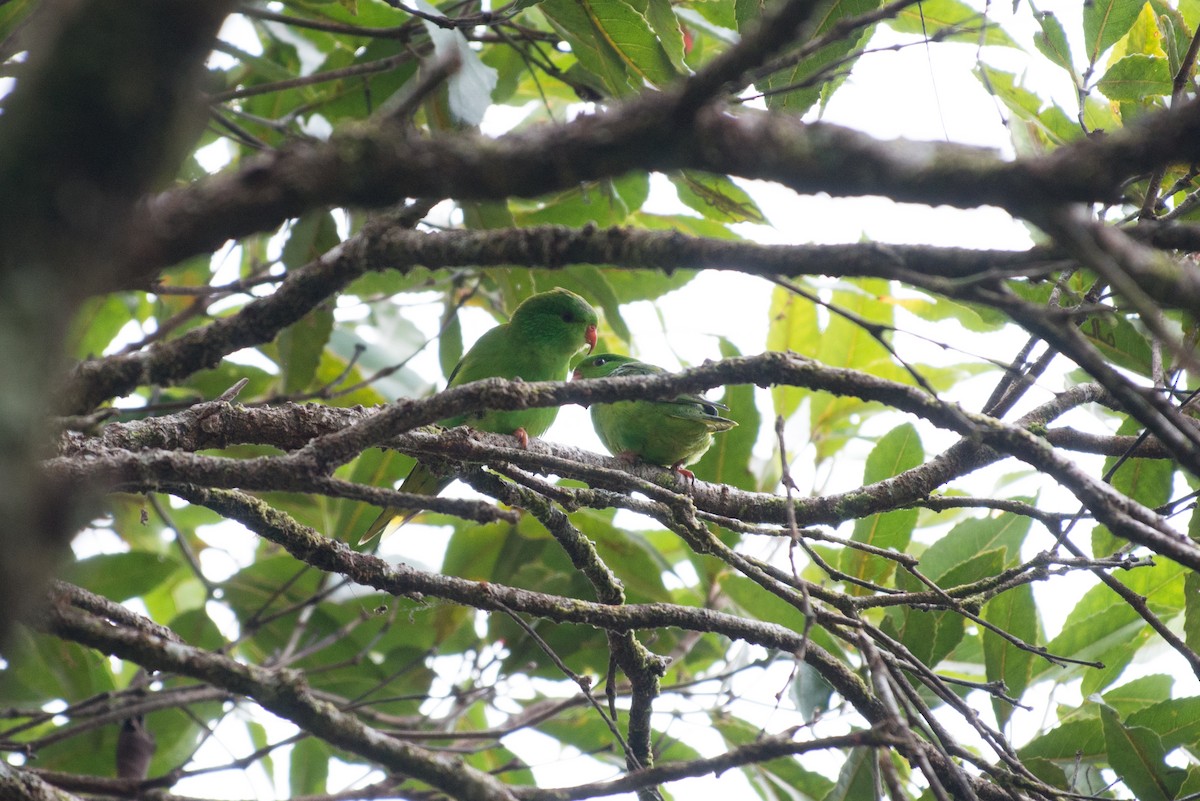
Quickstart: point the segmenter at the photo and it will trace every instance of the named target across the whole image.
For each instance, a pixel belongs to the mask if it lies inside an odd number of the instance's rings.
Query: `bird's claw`
[[[675,463],[671,466],[671,470],[678,474],[694,486],[695,483],[695,474],[684,466],[683,461]]]

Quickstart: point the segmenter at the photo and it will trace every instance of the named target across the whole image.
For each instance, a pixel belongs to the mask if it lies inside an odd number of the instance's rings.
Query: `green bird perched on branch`
[[[449,376],[448,388],[491,377],[537,381],[566,380],[572,360],[586,347],[588,354],[595,347],[597,336],[597,316],[595,310],[582,298],[569,290],[559,288],[528,297],[517,307],[508,323],[499,325],[484,333],[461,359]],[[503,411],[482,411],[441,420],[439,426],[453,427],[465,424],[482,431],[516,435],[526,447],[529,437],[542,435],[556,418],[557,406]],[[400,487],[400,491],[426,495],[438,495],[454,479],[439,475],[418,461]],[[382,533],[395,531],[421,510],[388,506],[358,540],[363,543]]]
[[[671,400],[653,401],[636,400],[594,404],[590,411],[594,428],[605,447],[615,456],[631,461],[638,458],[650,463],[667,466],[691,481],[696,477],[686,466],[696,461],[712,446],[714,433],[726,431],[738,425],[733,420],[720,416],[719,411],[728,407],[697,395],[681,394]],[[608,376],[660,375],[668,371],[618,354],[601,354],[587,357],[574,371],[574,378],[600,378]]]

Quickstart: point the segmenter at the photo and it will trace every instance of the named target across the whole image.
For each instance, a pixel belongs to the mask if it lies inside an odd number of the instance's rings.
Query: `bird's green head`
[[[591,355],[584,359],[575,369],[573,376],[576,379],[602,378],[610,375],[622,366],[636,362],[633,357],[609,353]]]
[[[561,287],[552,290],[530,296],[517,307],[510,320],[510,325],[534,341],[575,346],[574,353],[586,346],[589,354],[597,342],[597,313],[581,296]]]

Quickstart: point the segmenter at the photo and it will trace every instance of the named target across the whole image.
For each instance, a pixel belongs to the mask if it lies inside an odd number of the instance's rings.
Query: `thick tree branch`
[[[7,361],[0,425],[0,517],[5,521],[0,537],[0,609],[0,649],[5,646],[9,625],[23,612],[61,556],[72,527],[73,504],[51,496],[34,466],[46,449],[45,407],[62,365],[66,326],[86,294],[119,285],[129,262],[127,231],[135,216],[135,203],[166,173],[171,174],[197,132],[198,84],[204,59],[232,1],[196,3],[177,0],[57,0],[42,3],[21,39],[29,53],[0,118],[0,352],[20,355]]]
[[[793,354],[770,353],[709,364],[680,373],[653,377],[554,383],[525,383],[491,379],[451,389],[424,400],[402,401],[310,441],[283,457],[264,457],[254,462],[269,465],[273,474],[321,475],[371,447],[383,444],[414,428],[456,414],[482,409],[506,409],[619,400],[632,397],[666,397],[681,391],[696,392],[729,383],[784,384],[881,402],[966,436],[965,449],[987,446],[1045,471],[1078,496],[1098,520],[1122,537],[1200,570],[1200,551],[1157,516],[1083,471],[1025,428],[959,409],[915,388],[850,370],[831,368]],[[807,500],[796,511],[798,524],[835,523],[916,502],[940,483],[964,469],[959,461],[945,462],[935,482],[917,479],[914,470],[872,486],[871,491]],[[707,510],[752,522],[783,522],[782,498],[739,505],[735,490],[720,488],[720,506],[703,506],[702,494],[695,500]],[[485,461],[496,457],[496,451],[481,452],[477,439],[460,436],[449,440],[450,448],[439,446],[437,452],[452,458]],[[567,460],[552,465],[563,475],[594,479]],[[62,462],[62,468],[86,473],[89,464]],[[984,451],[971,459],[977,468],[994,458]],[[519,448],[504,457],[520,464],[526,463]],[[1044,424],[1045,413],[1023,422]],[[238,486],[235,480],[223,479],[219,486]],[[177,480],[188,481],[186,473],[180,473]]]
[[[149,271],[219,247],[224,241],[272,228],[311,209],[334,206],[384,206],[409,197],[485,200],[534,196],[635,170],[665,171],[689,168],[775,181],[802,193],[825,192],[835,196],[884,195],[900,201],[968,207],[993,204],[1023,217],[1050,205],[1113,199],[1122,180],[1158,165],[1200,159],[1200,103],[1193,101],[1105,137],[1085,139],[1042,157],[1006,162],[990,151],[951,144],[877,140],[847,128],[745,109],[734,115],[713,107],[697,114],[690,126],[680,127],[670,113],[674,106],[655,93],[634,99],[605,113],[580,117],[567,125],[537,128],[493,139],[465,133],[429,139],[407,136],[393,129],[361,129],[340,134],[327,143],[298,143],[247,162],[235,170],[159,196],[146,206],[135,262]]]
[[[412,218],[398,225],[380,219],[312,263],[290,273],[271,296],[253,301],[238,313],[170,340],[153,343],[147,349],[82,362],[68,379],[60,406],[65,413],[84,414],[108,398],[124,395],[143,385],[169,385],[201,369],[213,368],[227,354],[268,341],[366,272],[386,269],[441,268],[519,264],[551,269],[573,264],[607,264],[636,269],[730,269],[766,277],[810,275],[888,278],[955,295],[964,292],[972,282],[990,283],[1006,277],[1046,275],[1061,263],[1053,252],[1035,248],[1027,252],[985,251],[873,244],[845,246],[775,246],[687,237],[674,233],[586,227],[578,230],[557,226],[482,232],[464,231],[429,233],[411,231]]]

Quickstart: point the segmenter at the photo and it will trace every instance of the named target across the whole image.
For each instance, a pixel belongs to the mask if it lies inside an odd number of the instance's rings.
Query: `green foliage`
[[[904,424],[894,429],[879,440],[867,459],[863,479],[864,487],[892,477],[921,464],[925,455],[917,430],[910,424]],[[903,509],[862,517],[855,522],[852,540],[882,549],[893,549],[899,552],[906,550],[917,519],[917,509]],[[841,569],[852,577],[871,583],[885,582],[895,569],[895,563],[864,551],[849,548],[842,552]]]
[[[305,174],[291,187],[256,188],[300,216],[78,304],[65,343],[79,361],[166,345],[195,369],[172,379],[151,372],[110,410],[118,422],[162,419],[215,436],[220,416],[186,417],[238,384],[244,411],[282,411],[275,428],[189,452],[158,448],[113,480],[130,494],[109,493],[62,579],[170,628],[185,644],[301,682],[318,702],[417,748],[441,748],[504,783],[533,785],[544,778],[506,727],[532,731],[547,751],[627,771],[622,742],[641,702],[652,703],[647,739],[658,763],[696,760],[718,746],[749,749],[794,724],[796,741],[852,730],[865,738],[885,680],[909,718],[920,701],[961,727],[957,699],[1012,743],[1023,768],[1055,790],[1109,798],[1169,799],[1200,792],[1200,770],[1168,766],[1200,758],[1200,702],[1186,676],[1144,670],[1164,650],[1157,623],[1200,652],[1200,578],[1096,521],[1049,481],[1030,491],[1031,466],[990,468],[979,418],[919,420],[921,398],[976,414],[1026,337],[996,298],[1054,307],[1102,363],[1155,392],[1195,386],[1192,366],[1164,344],[1142,308],[1084,268],[1037,261],[1036,270],[961,278],[923,272],[919,253],[894,262],[917,287],[852,264],[717,265],[744,271],[745,296],[703,298],[697,269],[661,269],[622,237],[654,233],[725,246],[758,236],[774,212],[754,182],[662,159],[664,172],[612,170],[605,158],[572,165],[548,151],[546,168],[569,172],[558,191],[446,200],[436,186],[418,202],[441,201],[416,230],[523,236],[553,226],[551,239],[520,238],[528,263],[503,264],[484,245],[479,267],[447,236],[444,263],[359,264],[346,255],[391,219],[361,186],[345,185],[329,207],[307,208]],[[286,521],[338,546],[284,548],[202,505],[181,506],[172,494],[209,485],[152,473],[172,453],[262,465],[281,454],[275,438],[304,428],[317,414],[423,399],[440,387],[483,326],[504,321],[521,300],[556,286],[574,290],[601,312],[600,339],[620,352],[674,351],[686,365],[771,351],[813,360],[847,383],[828,391],[770,377],[706,390],[736,422],[694,466],[696,485],[606,470],[559,455],[575,433],[557,428],[529,453],[465,458],[545,496],[646,620],[627,627],[641,648],[665,662],[661,677],[616,664],[595,602],[601,594],[532,512],[488,524],[428,512],[378,548],[390,572],[360,553],[353,569],[331,568],[379,511],[344,487],[395,487],[414,466],[412,443],[380,436],[358,454],[338,452],[321,466],[345,485],[281,490],[208,472],[213,489],[247,486]],[[464,135],[511,125],[523,137],[577,118],[599,127],[633,98],[651,108],[754,31],[777,5],[763,0],[525,0],[487,12],[451,3],[292,0],[238,11],[241,31],[208,64],[211,121],[174,176],[180,186],[240,165],[282,160],[326,138],[393,125],[396,141],[455,141],[439,157],[451,161]],[[1193,102],[1195,65],[1184,63],[1200,18],[1200,1],[1092,0],[1077,18],[1016,3],[1030,37],[963,0],[928,0],[883,13],[881,0],[823,2],[804,35],[753,66],[711,114],[819,116],[847,85],[878,27],[898,48],[970,47],[975,77],[1004,117],[1018,159],[1120,131],[1148,113]],[[346,743],[282,730],[236,687],[194,696],[199,678],[147,671],[69,640],[20,628],[0,667],[1,742],[40,769],[111,777],[121,714],[148,698],[169,700],[145,713],[158,744],[150,778],[195,769],[198,747],[233,733],[277,796],[341,793],[346,767],[358,777],[380,766]],[[920,765],[888,747],[857,746],[741,763],[725,772],[762,799],[873,799],[883,796],[932,797]],[[1175,460],[1070,453],[1071,470],[1106,482],[1140,512],[1179,512],[1176,473],[1196,485]],[[277,324],[256,301],[341,268],[356,276]],[[17,48],[34,2],[0,2],[1,81],[25,69]],[[1200,183],[1185,163],[1163,169],[1157,208],[1188,219]],[[101,459],[104,418],[63,421],[63,448]],[[1144,173],[1125,183],[1102,220],[1134,220],[1153,181]],[[1144,433],[1133,411],[1074,410],[1078,418],[1125,437]],[[569,237],[611,228],[612,252],[581,264],[571,257]],[[794,532],[782,517],[780,449],[787,450],[796,510],[817,523]],[[1095,375],[1030,373],[1029,406]],[[780,238],[824,241],[818,222],[785,207]],[[1152,310],[1190,348],[1197,324],[1179,309]],[[996,768],[969,774],[1017,786],[985,744],[962,748]],[[444,793],[392,769],[397,798]],[[214,320],[239,324],[230,342],[193,347]],[[481,187],[513,185],[507,163],[478,167]],[[754,335],[707,335],[705,314],[731,319]],[[923,466],[942,477],[933,489],[889,480]],[[610,725],[564,669],[584,681],[607,716],[609,686],[618,712]],[[438,58],[459,66],[433,87],[424,83]],[[680,142],[694,135],[688,108],[673,123]],[[418,572],[422,592],[382,592]],[[1098,571],[1130,591],[1134,604],[1091,577]],[[537,612],[507,610],[499,598],[526,600]],[[865,242],[862,253],[887,256],[892,244]],[[685,323],[702,332],[702,345],[678,335]],[[1200,543],[1200,511],[1192,509],[1190,538]],[[909,401],[902,415],[877,387]],[[253,167],[229,185],[255,188]],[[865,643],[889,660],[882,671]],[[931,75],[905,77],[918,90]]]

